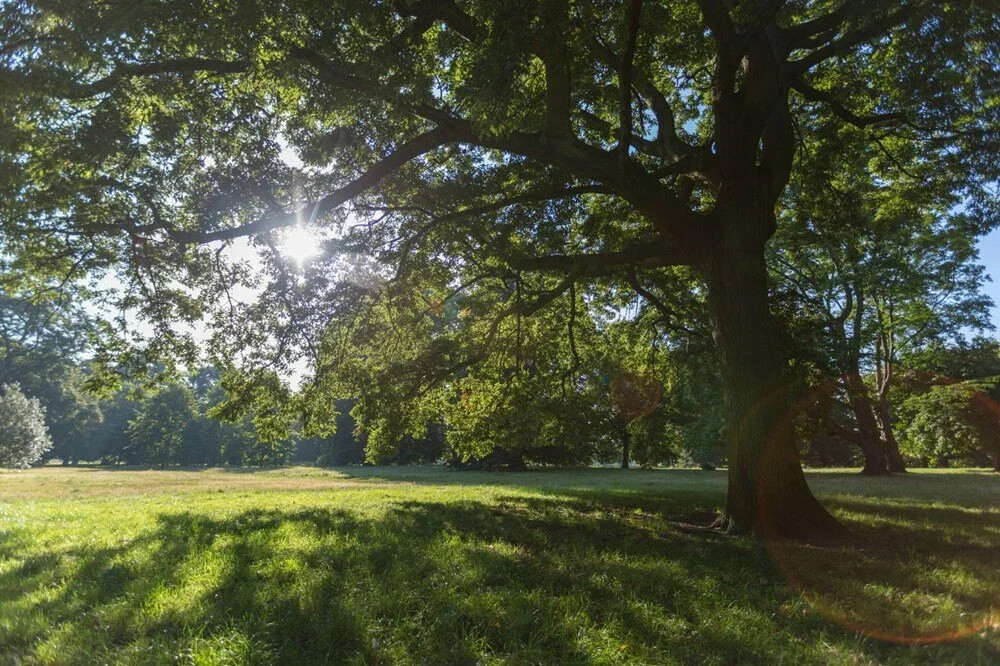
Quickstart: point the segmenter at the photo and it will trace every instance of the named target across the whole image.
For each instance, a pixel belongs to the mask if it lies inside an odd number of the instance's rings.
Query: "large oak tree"
[[[76,271],[115,266],[126,286],[123,304],[156,322],[153,349],[178,342],[173,322],[230,301],[224,285],[248,266],[227,262],[217,243],[252,236],[271,277],[258,307],[231,319],[228,339],[285,354],[297,331],[320,329],[351,294],[314,275],[304,286],[271,250],[272,232],[299,224],[341,229],[329,247],[348,257],[374,257],[396,268],[392,280],[356,279],[355,302],[386,304],[371,292],[471,280],[480,288],[457,327],[481,338],[478,348],[458,331],[422,348],[410,347],[419,384],[433,384],[474,368],[520,329],[511,325],[561,301],[573,312],[583,290],[610,282],[651,294],[643,285],[669,267],[688,267],[704,284],[709,318],[721,365],[727,411],[729,490],[721,525],[731,532],[808,536],[838,531],[837,524],[812,496],[803,476],[787,419],[785,354],[769,310],[765,246],[775,230],[775,209],[795,162],[796,131],[807,132],[818,109],[866,131],[872,141],[917,147],[925,160],[960,164],[966,178],[959,184],[973,211],[988,208],[997,126],[998,17],[984,3],[864,0],[527,1],[449,0],[240,2],[27,0],[4,3],[0,28],[4,250],[68,257]],[[434,325],[403,309],[399,319],[434,336]],[[330,309],[303,308],[296,299],[321,293]],[[319,396],[323,371],[318,367],[310,391]],[[288,145],[305,164],[282,158]]]

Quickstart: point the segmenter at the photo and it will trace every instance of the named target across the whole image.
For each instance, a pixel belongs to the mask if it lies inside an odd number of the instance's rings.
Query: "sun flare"
[[[314,232],[303,226],[296,226],[286,231],[281,245],[283,254],[301,264],[318,254],[320,250],[320,239]]]

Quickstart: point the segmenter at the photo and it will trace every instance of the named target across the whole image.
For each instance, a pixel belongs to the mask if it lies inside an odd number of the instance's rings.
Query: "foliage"
[[[45,410],[37,399],[26,396],[17,384],[3,384],[0,388],[0,467],[25,468],[36,462],[51,448],[52,443],[44,421]]]
[[[138,448],[132,446],[129,437],[129,424],[135,417],[140,402],[130,388],[124,388],[105,398],[100,403],[101,419],[91,424],[83,439],[83,450],[69,450],[68,460],[98,460],[104,463],[120,463],[139,464],[144,460]]]
[[[954,345],[932,344],[906,357],[907,372],[903,374],[896,409],[905,428],[904,452],[928,463],[942,466],[966,463],[1000,465],[1000,345],[1000,341],[977,338],[972,341]]]
[[[269,466],[282,465],[294,460],[330,465],[358,464],[364,461],[366,437],[356,427],[350,412],[352,402],[339,400],[335,434],[304,439],[299,432],[277,440],[261,438],[254,413],[235,413],[221,384],[221,373],[212,367],[203,367],[188,377],[165,384],[152,390],[131,384],[94,403],[97,417],[76,426],[80,434],[56,453],[65,465],[85,461],[98,461],[104,464],[144,464],[202,466],[229,465]],[[406,438],[398,447],[395,454],[382,460],[389,464],[435,463],[445,455],[444,427],[431,427],[428,438],[417,440]],[[235,419],[224,421],[215,416],[219,411]]]
[[[129,422],[128,431],[131,445],[141,452],[144,463],[154,463],[164,466],[177,463],[183,455],[185,446],[194,439],[191,435],[191,429],[197,415],[197,410],[194,395],[190,388],[179,383],[167,384],[143,402],[134,419]]]
[[[947,466],[952,460],[960,463],[972,460],[982,465],[990,459],[981,452],[993,449],[1000,427],[1000,406],[986,395],[1000,386],[1000,376],[989,379],[969,380],[951,384],[933,384],[926,391],[906,397],[900,408],[906,426],[903,452],[916,458],[928,460],[932,465]]]
[[[100,327],[83,307],[84,300],[92,296],[91,291],[73,283],[59,285],[6,272],[6,263],[0,258],[0,383],[16,383],[26,392],[39,400],[45,408],[46,422],[53,444],[50,455],[66,459],[73,458],[89,427],[100,418],[96,399],[85,391],[84,384],[88,369],[79,365]]]
[[[786,185],[797,171],[796,145],[824,144],[840,130],[852,127],[872,183],[897,180],[898,173],[943,174],[941,185],[927,190],[965,208],[956,236],[966,242],[997,224],[995,199],[1000,17],[983,3],[868,0],[572,2],[483,0],[400,2],[325,1],[200,3],[165,0],[141,11],[79,0],[15,0],[0,5],[1,144],[0,219],[6,251],[31,275],[72,269],[117,277],[118,329],[132,316],[147,321],[148,331],[119,331],[94,360],[97,371],[160,363],[168,374],[197,363],[192,323],[209,322],[210,362],[221,369],[228,402],[212,412],[235,423],[250,413],[258,438],[283,441],[300,425],[309,438],[331,434],[338,399],[357,400],[351,413],[368,436],[368,459],[389,457],[406,437],[423,438],[431,424],[446,424],[451,447],[462,458],[482,457],[503,446],[578,447],[578,460],[606,448],[610,419],[598,387],[608,326],[606,294],[636,293],[664,316],[665,346],[683,347],[687,337],[672,330],[676,301],[697,303],[717,345],[726,426],[702,429],[722,433],[736,491],[727,525],[735,531],[752,530],[773,506],[752,494],[764,485],[810,523],[832,526],[794,464],[765,473],[762,456],[769,446],[795,459],[793,441],[768,441],[784,408],[759,408],[789,385],[784,344],[772,325],[765,252]],[[310,228],[320,254],[300,265],[281,252],[285,234]],[[299,391],[286,379],[304,358],[310,365]],[[650,443],[664,430],[653,423],[633,426]],[[894,319],[927,314],[926,306],[891,313]]]
[[[892,407],[898,403],[893,394],[906,367],[905,359],[928,347],[955,344],[971,332],[989,329],[989,298],[984,295],[985,268],[978,262],[975,239],[984,224],[994,224],[996,215],[971,216],[955,183],[964,176],[952,171],[957,165],[929,162],[919,151],[900,151],[870,141],[865,130],[841,127],[832,116],[816,116],[814,132],[804,137],[793,176],[786,192],[771,257],[775,305],[812,388],[826,392],[827,413],[818,416],[809,446],[817,448],[815,460],[849,459],[833,450],[833,435],[862,446],[867,456],[887,442],[894,442],[893,419],[906,418]]]
[[[951,191],[969,196],[970,210],[985,224],[994,167],[979,148],[992,137],[997,109],[981,97],[995,74],[995,15],[971,2],[938,9],[912,2],[895,14],[887,1],[859,13],[853,3],[823,19],[828,2],[792,2],[763,17],[748,7],[719,16],[716,4],[644,2],[630,82],[646,103],[621,116],[619,57],[628,39],[617,4],[599,2],[523,5],[477,0],[440,13],[443,3],[298,2],[283,8],[241,3],[196,8],[185,2],[163,2],[155,11],[130,13],[93,3],[21,1],[4,4],[4,71],[12,83],[3,97],[9,164],[4,184],[11,193],[3,219],[11,253],[33,271],[49,256],[74,257],[83,269],[115,267],[126,281],[120,302],[154,322],[142,356],[152,363],[171,346],[190,349],[179,323],[213,313],[217,362],[272,359],[280,367],[324,334],[323,304],[334,306],[348,327],[356,309],[385,307],[387,278],[400,288],[393,305],[416,336],[427,327],[420,314],[459,285],[469,305],[447,341],[409,348],[411,363],[419,358],[439,371],[471,358],[462,353],[499,318],[495,348],[509,349],[513,316],[546,315],[574,282],[580,296],[600,284],[629,289],[628,266],[643,280],[659,280],[660,255],[614,258],[626,248],[686,246],[678,262],[697,267],[706,254],[692,234],[714,221],[717,186],[731,175],[717,167],[740,143],[725,135],[727,104],[715,97],[728,66],[759,57],[724,45],[759,37],[758,20],[785,36],[777,48],[791,79],[777,87],[807,139],[814,143],[833,131],[815,118],[834,116],[840,126],[881,124],[890,134],[878,140],[908,168],[912,153],[923,150],[921,169],[951,173]],[[313,223],[327,252],[299,274],[277,250],[282,229],[303,221]],[[249,235],[259,270],[198,243]],[[265,281],[259,304],[232,309],[232,283],[251,284]],[[599,256],[566,281],[563,254]],[[768,125],[769,162],[780,182],[783,151]],[[762,133],[753,95],[742,95],[749,132]],[[882,174],[898,168],[889,157],[872,157],[871,170]],[[78,234],[43,234],[49,222],[70,225]],[[867,116],[902,103],[906,118]],[[635,153],[620,160],[615,145],[624,133]],[[339,233],[349,211],[335,206],[348,200],[356,223]],[[759,80],[730,73],[742,86],[753,87]],[[283,159],[283,144],[304,164]],[[558,80],[569,88],[561,98],[553,89]],[[512,293],[520,293],[521,307],[509,308]],[[875,138],[861,132],[858,140],[875,147]]]

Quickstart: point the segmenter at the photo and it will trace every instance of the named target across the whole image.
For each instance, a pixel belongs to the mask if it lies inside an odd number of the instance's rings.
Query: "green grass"
[[[583,470],[512,473],[457,472],[435,468],[398,468],[163,471],[46,468],[0,475],[0,663],[625,663],[1000,663],[1000,476],[971,471],[921,472],[888,479],[862,478],[843,471],[810,474],[811,486],[859,538],[853,545],[834,547],[763,546],[751,541],[677,529],[677,523],[708,522],[724,496],[724,472]]]

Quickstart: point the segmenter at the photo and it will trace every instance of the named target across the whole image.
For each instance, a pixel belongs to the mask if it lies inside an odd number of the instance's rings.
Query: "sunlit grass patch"
[[[433,468],[289,469],[255,473],[218,470],[158,472],[42,469],[0,477],[0,663],[307,663],[549,663],[729,663],[733,661],[990,663],[1000,658],[995,622],[1000,578],[995,488],[1000,479],[976,474],[914,474],[886,483],[839,473],[811,475],[811,483],[856,536],[856,543],[829,547],[771,546],[680,531],[673,520],[708,515],[724,496],[724,472],[553,470],[512,474],[463,473]],[[145,485],[134,493],[111,477],[117,473]],[[56,491],[47,498],[32,485]],[[82,489],[70,497],[60,487]]]

